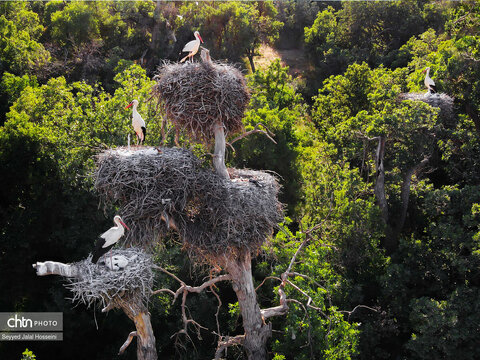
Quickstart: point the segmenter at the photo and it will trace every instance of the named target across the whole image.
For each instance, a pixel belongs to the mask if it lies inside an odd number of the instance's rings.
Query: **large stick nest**
[[[203,63],[165,63],[154,78],[157,82],[153,89],[153,93],[164,106],[168,119],[181,128],[186,130],[192,138],[209,142],[213,136],[215,123],[220,120],[228,133],[232,134],[243,130],[242,119],[250,97],[243,74],[235,67],[221,63],[201,62]]]
[[[282,208],[277,199],[279,186],[274,176],[258,171],[230,169],[231,179],[223,179],[210,169],[202,167],[201,163],[189,150],[174,148],[144,148],[132,150],[120,149],[107,151],[99,155],[95,186],[105,202],[120,204],[120,214],[131,230],[127,232],[123,241],[128,245],[138,245],[147,248],[152,246],[174,228],[178,231],[185,246],[196,254],[207,258],[242,249],[256,251],[282,219]]]
[[[112,302],[117,302],[121,298],[133,299],[133,303],[142,302],[146,303],[151,295],[154,279],[152,270],[153,262],[150,256],[141,249],[132,247],[127,249],[112,250],[112,256],[123,256],[128,259],[128,265],[124,268],[120,270],[111,270],[104,265],[91,263],[91,256],[84,260],[73,264],[78,270],[78,276],[71,278],[67,278],[68,282],[66,286],[73,294],[72,301],[77,301],[89,306],[99,301],[104,306]],[[109,254],[105,255],[109,258]]]
[[[403,93],[399,94],[398,99],[400,100],[404,100],[421,101],[426,103],[433,107],[440,108],[440,115],[446,119],[451,119],[454,113],[453,108],[454,99],[448,95],[444,93],[436,93],[432,94],[428,93]]]

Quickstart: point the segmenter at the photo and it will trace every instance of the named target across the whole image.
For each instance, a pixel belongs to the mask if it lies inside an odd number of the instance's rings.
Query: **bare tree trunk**
[[[150,319],[150,315],[143,303],[137,301],[131,300],[127,297],[117,297],[109,304],[108,308],[121,308],[128,317],[134,322],[136,329],[135,335],[137,339],[137,360],[157,360],[158,358],[156,350],[156,340],[153,331]],[[124,351],[132,339],[129,334],[129,337],[121,349],[120,354]]]
[[[376,181],[374,189],[378,205],[381,211],[383,221],[387,226],[388,222],[388,206],[385,193],[385,175],[384,164],[385,142],[386,138],[380,135],[378,145],[376,153]]]
[[[150,319],[150,315],[147,311],[143,311],[136,315],[133,320],[135,324],[137,331],[137,360],[157,360],[157,354],[155,344],[156,342],[151,323]]]
[[[395,227],[393,234],[394,239],[398,239],[399,235],[403,228],[405,223],[408,207],[411,182],[413,175],[418,173],[422,169],[426,166],[430,158],[428,157],[421,161],[421,162],[409,169],[407,171],[404,178],[401,189],[401,199],[402,205],[400,218]]]
[[[237,296],[242,316],[245,333],[245,338],[243,344],[249,360],[265,360],[267,356],[266,342],[271,335],[271,324],[268,325],[264,322],[257,299],[251,271],[251,256],[248,250],[243,250],[237,257],[226,260],[225,267],[232,278],[233,288]]]
[[[225,155],[226,145],[224,129],[223,124],[219,121],[214,125],[215,143],[215,147],[213,160],[213,164],[217,173],[222,177],[228,179],[230,178],[227,169],[225,165]]]
[[[385,144],[386,140],[384,136],[379,136],[375,159],[376,167],[376,180],[374,190],[378,205],[381,211],[382,222],[385,224],[385,235],[384,246],[387,254],[393,253],[397,247],[397,238],[395,238],[394,234],[389,222],[389,213],[385,190],[385,173],[384,164]]]
[[[152,31],[150,46],[150,48],[155,54],[155,52],[158,48],[159,39],[161,34],[160,33],[160,25],[161,9],[162,3],[160,0],[156,0],[156,4],[155,9],[153,15],[154,25]]]
[[[251,68],[253,74],[256,70],[254,62],[254,56],[255,50],[253,50],[251,54],[249,50],[246,57],[248,58]]]

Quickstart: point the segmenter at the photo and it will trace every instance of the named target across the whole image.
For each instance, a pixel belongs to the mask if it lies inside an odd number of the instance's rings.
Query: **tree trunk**
[[[155,55],[156,50],[157,51],[159,43],[159,39],[161,35],[160,33],[161,31],[160,27],[161,9],[162,3],[160,0],[156,0],[156,4],[155,9],[153,15],[154,24],[151,35],[150,49],[152,50]]]
[[[374,189],[378,205],[381,211],[383,221],[387,226],[388,222],[388,206],[385,193],[385,177],[384,162],[385,144],[386,138],[380,135],[378,145],[376,153],[376,180]]]
[[[396,225],[393,234],[393,236],[396,242],[404,226],[406,218],[408,207],[411,182],[413,175],[418,173],[422,169],[426,166],[430,158],[431,157],[427,157],[419,163],[411,168],[407,170],[401,188],[401,212],[399,220]]]
[[[248,250],[243,250],[238,256],[227,259],[225,265],[226,269],[232,278],[233,286],[233,290],[236,292],[243,321],[243,325],[245,333],[245,339],[243,344],[249,360],[265,360],[267,356],[266,342],[271,335],[271,324],[266,325],[262,317],[259,305],[257,301],[251,270],[251,256]]]
[[[230,178],[227,169],[225,165],[225,151],[226,145],[224,129],[223,124],[219,121],[214,125],[215,143],[215,147],[213,160],[213,164],[216,171],[221,177],[228,179]]]
[[[250,52],[248,52],[247,57],[249,61],[251,68],[253,74],[256,70],[253,58],[254,58],[254,50],[251,55]]]
[[[150,320],[150,314],[147,312],[141,312],[135,316],[133,320],[135,324],[137,331],[137,360],[157,360],[157,354],[155,344],[156,342]]]

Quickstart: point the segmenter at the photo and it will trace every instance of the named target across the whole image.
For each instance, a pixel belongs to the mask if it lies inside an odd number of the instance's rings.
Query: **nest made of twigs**
[[[126,232],[124,243],[149,248],[159,241],[173,229],[177,231],[187,249],[204,258],[210,258],[240,249],[245,250],[256,251],[271,234],[273,230],[282,219],[282,207],[277,199],[279,186],[275,177],[267,173],[258,171],[229,169],[231,179],[222,178],[209,168],[204,168],[199,160],[190,150],[175,148],[142,148],[129,150],[123,149],[105,151],[99,155],[96,173],[95,187],[105,202],[120,205],[119,213],[131,230]]]
[[[403,101],[404,100],[421,101],[426,103],[433,107],[440,108],[440,115],[446,119],[452,118],[454,113],[453,108],[454,99],[448,95],[444,93],[436,93],[432,94],[427,92],[428,93],[403,93],[399,94],[398,99]]]
[[[120,255],[125,257],[129,260],[128,264],[124,269],[116,270],[111,270],[104,265],[91,263],[91,256],[79,262],[71,264],[77,268],[77,276],[72,278],[68,278],[66,286],[73,294],[72,301],[77,301],[89,306],[95,303],[101,303],[103,306],[120,298],[125,298],[134,299],[134,302],[147,302],[152,292],[154,278],[152,269],[153,263],[151,256],[139,248],[132,247],[127,249],[112,250],[112,256]]]
[[[160,67],[158,73],[154,78],[157,82],[152,91],[157,98],[163,105],[168,119],[181,129],[185,129],[192,138],[206,142],[210,142],[213,136],[215,123],[219,121],[223,124],[227,133],[232,134],[243,130],[242,119],[250,98],[249,92],[243,75],[237,68],[223,63],[213,62],[189,62],[184,64],[176,63],[166,63]]]

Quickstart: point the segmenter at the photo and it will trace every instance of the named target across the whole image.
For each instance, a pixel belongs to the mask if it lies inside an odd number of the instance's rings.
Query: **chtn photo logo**
[[[52,326],[56,327],[58,325],[58,321],[54,320],[32,320],[31,318],[27,318],[23,316],[19,317],[16,313],[15,315],[7,320],[7,326],[12,329],[17,328],[24,328],[43,327],[47,327]]]
[[[19,331],[63,331],[63,313],[39,312],[4,313],[0,312],[0,331],[8,331],[12,332]]]

